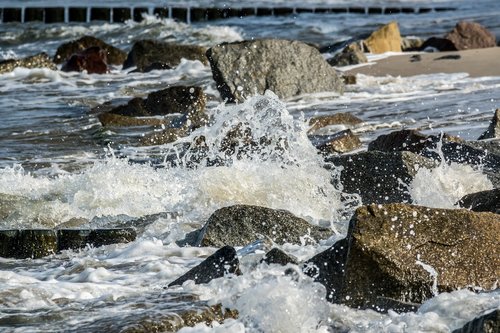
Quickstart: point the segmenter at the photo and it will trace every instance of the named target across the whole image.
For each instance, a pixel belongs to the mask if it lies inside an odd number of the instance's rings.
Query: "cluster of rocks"
[[[381,27],[366,38],[352,41],[348,41],[346,46],[333,57],[327,60],[331,65],[339,67],[359,64],[369,62],[365,54],[366,53],[378,54],[388,52],[438,51],[454,51],[483,48],[496,47],[496,38],[494,34],[480,24],[474,22],[464,21],[458,22],[454,28],[443,37],[431,37],[426,40],[416,37],[402,37],[397,22],[393,21]],[[335,45],[322,48],[325,51],[331,51],[336,49]]]

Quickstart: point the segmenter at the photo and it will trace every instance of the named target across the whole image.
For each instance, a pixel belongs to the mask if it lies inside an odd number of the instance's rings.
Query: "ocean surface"
[[[286,245],[282,248],[303,261],[327,248],[346,233],[348,220],[340,213],[346,210],[339,198],[342,190],[331,185],[331,176],[307,137],[307,118],[347,111],[365,121],[353,130],[363,141],[362,151],[376,136],[404,128],[415,128],[426,134],[448,133],[473,141],[486,129],[495,109],[500,108],[500,77],[471,78],[465,73],[423,75],[406,78],[359,76],[357,85],[347,86],[345,95],[312,94],[282,101],[272,94],[254,97],[239,105],[224,105],[215,86],[209,66],[196,61],[183,61],[176,69],[146,73],[128,73],[117,66],[104,75],[19,68],[0,77],[0,228],[51,228],[69,222],[85,227],[119,227],[144,216],[146,222],[140,224],[136,242],[70,251],[40,259],[17,260],[0,258],[0,332],[119,332],[133,318],[142,318],[196,304],[178,295],[194,294],[201,300],[239,310],[240,318],[208,327],[204,323],[181,332],[336,332],[334,326],[350,332],[450,332],[477,316],[500,306],[500,291],[478,294],[465,290],[441,294],[425,303],[416,313],[379,313],[330,304],[324,298],[325,289],[307,277],[283,275],[285,268],[257,264],[262,256],[260,251],[241,257],[243,275],[214,280],[206,285],[187,284],[167,290],[163,288],[217,249],[178,247],[175,242],[191,231],[200,227],[217,208],[242,203],[288,210],[313,224],[328,225],[339,233],[318,245]],[[500,37],[500,4],[499,0],[457,1],[365,0],[360,5],[395,6],[453,6],[455,11],[386,15],[307,13],[275,17],[248,17],[187,24],[147,15],[141,23],[0,24],[0,59],[23,57],[44,51],[52,56],[60,44],[90,34],[127,51],[137,39],[153,39],[210,46],[222,42],[266,37],[296,39],[322,46],[367,35],[381,24],[397,19],[403,36],[441,36],[462,19],[478,21]],[[286,138],[292,144],[281,158],[267,160],[254,155],[219,167],[173,167],[165,161],[179,152],[178,144],[144,147],[139,144],[140,137],[159,128],[104,128],[90,109],[106,101],[123,102],[170,85],[200,85],[209,97],[207,112],[214,120],[212,126],[196,130],[185,142],[202,133],[215,148],[230,124],[244,119],[259,134]],[[453,164],[440,166],[431,173],[417,175],[408,188],[416,203],[448,208],[465,194],[489,188],[491,184],[479,170]],[[242,5],[242,1],[173,1],[180,4]],[[348,4],[345,0],[299,1],[300,6]],[[260,113],[252,110],[262,98],[272,101],[273,112]],[[42,1],[1,1],[2,5],[34,4]],[[258,1],[268,5],[291,3],[287,1]],[[64,5],[78,5],[77,1],[67,0]],[[325,134],[340,130],[327,127]],[[109,0],[100,3],[123,3]]]

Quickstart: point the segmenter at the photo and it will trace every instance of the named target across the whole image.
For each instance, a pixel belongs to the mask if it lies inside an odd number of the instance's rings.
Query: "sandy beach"
[[[471,77],[490,76],[496,76],[500,75],[500,47],[477,49],[448,52],[422,53],[414,53],[390,56],[386,58],[371,62],[363,66],[348,70],[344,73],[351,74],[358,74],[358,73],[375,76],[383,76],[387,75],[404,77],[424,74],[443,73],[456,73],[463,72],[468,73]]]

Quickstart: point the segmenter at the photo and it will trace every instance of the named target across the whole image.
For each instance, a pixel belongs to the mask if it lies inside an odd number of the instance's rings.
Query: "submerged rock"
[[[479,288],[487,291],[496,287],[500,273],[500,216],[492,213],[477,213],[466,210],[436,209],[412,205],[397,204],[371,205],[358,208],[350,223],[347,237],[349,244],[346,260],[345,272],[339,300],[353,307],[372,308],[379,306],[380,299],[389,299],[402,302],[421,303],[439,293],[465,288]]]
[[[150,70],[153,65],[157,67],[160,63],[163,67],[167,66],[173,68],[180,64],[181,59],[194,60],[200,61],[204,64],[208,64],[205,54],[207,48],[195,45],[187,45],[172,43],[163,43],[158,41],[148,40],[140,40],[134,44],[125,61],[123,64],[123,69],[125,69],[136,66],[138,71],[142,72],[146,70]]]
[[[369,52],[376,54],[388,52],[401,52],[401,37],[398,24],[395,20],[383,26],[374,32],[366,39],[365,39],[364,43]]]
[[[369,151],[353,155],[331,156],[325,159],[326,162],[342,168],[339,178],[332,180],[338,185],[343,187],[343,192],[359,194],[364,204],[375,203],[411,202],[411,197],[405,184],[409,184],[419,169],[423,167],[429,168],[435,166],[435,162],[424,157],[408,152],[391,152]]]
[[[500,214],[500,189],[496,189],[469,194],[460,199],[459,206],[477,212],[490,212]]]
[[[298,260],[296,258],[289,255],[283,251],[277,248],[274,248],[265,254],[261,261],[262,262],[264,262],[268,264],[276,264],[280,265],[285,266],[290,263],[290,264],[294,264],[296,265],[298,264]]]
[[[35,68],[47,68],[53,70],[57,69],[56,65],[50,60],[49,56],[45,53],[39,53],[39,54],[20,59],[9,59],[0,61],[0,74],[1,74],[13,71],[16,68],[20,67],[32,69]]]
[[[496,109],[496,110],[488,128],[478,139],[479,140],[495,138],[500,138],[500,109]]]
[[[202,246],[206,246],[219,247],[227,245],[234,246],[243,246],[263,237],[271,239],[274,243],[281,244],[287,243],[296,244],[300,244],[303,242],[318,241],[329,237],[334,233],[329,229],[315,226],[285,210],[277,210],[265,207],[245,205],[236,205],[222,208],[213,213],[203,228],[199,231],[197,241],[195,245]]]
[[[444,38],[451,41],[453,43],[457,50],[462,50],[482,48],[495,47],[496,45],[496,38],[494,34],[478,23],[465,21],[459,21],[452,31],[449,32]]]
[[[466,324],[461,328],[455,330],[451,333],[496,333],[500,332],[500,309],[496,309],[486,314],[476,318]]]
[[[110,112],[106,112],[98,115],[99,120],[103,126],[155,126],[168,125],[171,121],[166,119],[150,118],[140,118],[131,116],[127,116],[116,114]]]
[[[271,90],[282,99],[302,94],[318,92],[343,92],[344,84],[336,72],[323,58],[317,49],[299,41],[293,41],[273,39],[260,40],[239,42],[223,44],[210,48],[207,52],[207,56],[210,62],[214,79],[222,98],[231,101],[241,101],[256,94],[263,94],[267,90]]]
[[[76,71],[78,72],[87,71],[88,74],[104,74],[109,71],[107,63],[107,58],[106,51],[96,46],[95,47],[91,47],[71,56],[64,64],[61,69],[62,71],[69,72]]]
[[[63,44],[59,46],[57,50],[53,59],[54,63],[58,64],[66,62],[72,55],[79,53],[89,48],[94,47],[98,47],[104,50],[105,54],[106,52],[107,63],[113,65],[121,65],[125,61],[127,53],[113,46],[108,44],[101,40],[92,36],[84,36],[80,38]]]
[[[190,270],[174,281],[169,284],[168,287],[177,285],[181,285],[188,280],[192,280],[197,284],[204,284],[209,282],[214,279],[222,277],[227,274],[231,274],[238,273],[239,269],[239,261],[237,257],[237,254],[234,248],[230,246],[224,246],[207,258],[201,263]]]

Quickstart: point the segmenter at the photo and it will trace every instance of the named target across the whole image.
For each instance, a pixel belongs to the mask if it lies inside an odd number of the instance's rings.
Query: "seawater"
[[[303,260],[327,248],[346,233],[351,206],[360,204],[356,196],[350,196],[350,205],[343,204],[346,194],[331,184],[331,175],[307,138],[307,120],[312,116],[347,111],[365,120],[355,131],[365,145],[379,135],[403,128],[415,128],[427,134],[449,133],[473,141],[485,130],[494,110],[500,107],[500,77],[469,78],[466,73],[425,75],[406,78],[359,76],[357,85],[347,87],[345,95],[311,94],[282,101],[272,94],[257,96],[239,105],[224,105],[213,82],[210,69],[199,62],[183,61],[176,69],[146,73],[127,73],[117,67],[104,76],[36,69],[19,69],[0,76],[0,228],[54,227],[68,222],[85,227],[125,226],[142,217],[147,221],[139,226],[136,242],[70,251],[41,259],[29,260],[0,259],[0,331],[11,332],[97,331],[128,319],[176,310],[190,305],[174,295],[190,293],[211,304],[221,303],[240,312],[240,318],[208,327],[204,324],[180,330],[186,332],[328,332],[343,329],[352,332],[449,332],[478,315],[500,306],[500,292],[477,294],[464,290],[441,294],[426,302],[416,313],[379,313],[327,303],[324,288],[301,274],[284,275],[284,268],[258,264],[262,252],[241,257],[243,275],[214,280],[205,286],[189,283],[166,291],[163,287],[214,252],[214,248],[180,248],[174,243],[188,232],[200,227],[216,209],[238,203],[259,205],[288,210],[314,224],[330,227],[337,234],[317,245],[284,245],[284,250]],[[455,1],[456,11],[413,15],[299,14],[294,16],[239,18],[190,25],[147,15],[141,23],[107,24],[5,24],[0,26],[0,59],[25,56],[44,51],[52,55],[59,44],[89,33],[127,51],[135,40],[148,38],[209,46],[222,42],[264,37],[297,39],[322,45],[365,35],[382,23],[398,19],[402,34],[425,37],[444,34],[460,19],[476,20],[500,36],[498,1]],[[104,129],[90,109],[106,101],[122,102],[174,84],[197,84],[209,95],[207,113],[214,118],[212,126],[196,130],[185,142],[203,134],[213,157],[221,156],[220,142],[231,126],[239,122],[247,123],[258,136],[266,136],[275,143],[284,139],[289,143],[285,151],[267,147],[265,153],[249,154],[240,159],[228,159],[219,167],[200,165],[195,168],[167,163],[167,157],[177,154],[181,143],[143,148],[136,143],[148,129]],[[425,205],[452,208],[458,197],[492,187],[481,171],[464,165],[444,164],[430,171],[422,169],[408,188],[415,202]],[[414,1],[418,5],[446,4],[442,1]],[[392,5],[396,2],[379,0],[365,4]],[[326,135],[339,127],[324,129]]]

